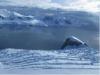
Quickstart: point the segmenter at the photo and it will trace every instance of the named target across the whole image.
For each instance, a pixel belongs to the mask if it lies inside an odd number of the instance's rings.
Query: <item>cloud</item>
[[[9,5],[24,6],[33,7],[33,6],[45,8],[54,8],[55,6],[55,8],[70,9],[80,10],[89,11],[96,12],[100,11],[99,8],[100,10],[100,0],[0,0],[0,5]]]
[[[78,1],[74,0],[71,2],[70,3],[68,7],[71,8],[83,10],[92,11],[96,12],[99,11],[99,7],[98,6],[100,5],[100,1],[98,0],[76,0]],[[66,7],[66,5],[67,3],[68,5],[67,0],[66,1],[63,5]]]
[[[62,2],[57,2],[57,0],[52,0],[52,1],[57,3],[61,5],[63,5],[61,6],[65,9],[73,9],[80,10],[89,11],[96,12],[100,11],[100,0],[62,0]]]
[[[26,6],[31,7],[36,6],[46,8],[56,7],[61,8],[62,6],[61,5],[57,3],[53,3],[52,0],[1,0],[3,1],[0,0],[0,5],[7,5],[20,6]]]

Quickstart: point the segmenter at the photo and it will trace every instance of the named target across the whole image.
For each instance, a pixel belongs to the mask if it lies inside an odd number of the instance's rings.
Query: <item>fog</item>
[[[68,27],[70,28],[64,27],[33,27],[33,28],[25,30],[17,30],[1,29],[0,32],[0,47],[1,49],[6,48],[15,48],[20,49],[18,48],[23,49],[42,49],[46,50],[55,49],[60,49],[63,43],[66,38],[73,35],[74,36],[87,43],[90,47],[98,49],[99,47],[98,36],[99,38],[99,31],[95,31],[87,30],[79,28],[72,28]]]

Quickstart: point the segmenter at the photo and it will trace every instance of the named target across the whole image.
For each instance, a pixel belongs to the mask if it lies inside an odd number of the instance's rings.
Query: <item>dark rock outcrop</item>
[[[64,49],[68,47],[81,47],[88,46],[86,43],[73,36],[69,37],[65,40],[65,41],[61,47],[61,49]]]

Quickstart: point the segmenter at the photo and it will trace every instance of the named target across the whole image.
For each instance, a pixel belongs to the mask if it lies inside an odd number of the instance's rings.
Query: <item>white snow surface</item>
[[[92,60],[88,59],[79,59],[85,57],[81,55],[83,55],[86,53],[81,54],[83,53],[81,52],[82,53],[78,53],[79,51],[76,53],[78,54],[73,54],[75,53],[71,54],[71,51],[73,50],[63,50],[65,51],[61,50],[63,51],[57,50],[59,51],[55,50],[54,51],[52,50],[47,51],[45,50],[32,50],[16,49],[12,49],[8,48],[10,49],[5,49],[0,51],[0,67],[1,65],[0,69],[5,69],[20,68],[29,68],[38,69],[36,68],[41,69],[56,69],[54,68],[59,69],[75,68],[99,68],[98,65],[97,67],[95,62],[94,64]],[[93,63],[93,64],[92,66],[91,63]],[[84,47],[83,50],[85,50]],[[79,50],[81,50],[80,48]]]
[[[21,49],[17,49],[7,48],[9,49],[4,49],[0,51],[0,73],[3,74],[18,74],[22,73],[23,74],[28,74],[26,73],[31,74],[35,73],[38,74],[64,74],[68,73],[75,74],[73,73],[79,74],[77,73],[82,74],[89,74],[87,73],[92,74],[90,73],[95,74],[99,74],[99,64],[98,62],[94,62],[90,59],[84,59],[84,55],[87,56],[89,55],[85,55],[84,51],[80,51],[83,50],[85,50],[89,48],[84,48],[80,49],[79,47],[79,49],[80,50],[75,53],[74,51],[79,50],[77,49],[63,50],[29,50]],[[95,55],[94,53],[93,55]],[[92,57],[91,55],[90,57]],[[83,59],[80,59],[81,58]],[[92,63],[94,64],[91,64]],[[41,72],[38,72],[39,71]]]

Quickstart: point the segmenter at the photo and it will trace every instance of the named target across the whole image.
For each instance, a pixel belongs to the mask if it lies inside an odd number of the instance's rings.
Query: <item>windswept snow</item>
[[[98,64],[96,63],[100,64],[98,62],[98,56],[94,57],[96,56],[94,55],[98,53],[93,50],[88,48],[84,48],[65,50],[50,50],[52,51],[48,50],[50,51],[46,50],[30,50],[16,49],[12,49],[8,48],[10,49],[4,49],[0,51],[0,58],[1,66],[5,65],[4,66],[3,69],[8,69],[17,68],[21,69],[20,68],[26,69],[24,68],[33,68],[31,69],[42,68],[42,69],[49,68],[47,69],[52,68],[52,69],[55,68],[60,69],[60,68],[64,69],[67,68],[65,69],[70,68],[100,68],[94,64]],[[93,55],[92,53],[91,53],[93,51],[94,51]],[[87,53],[88,52],[90,53]],[[88,56],[89,55],[91,56]]]

